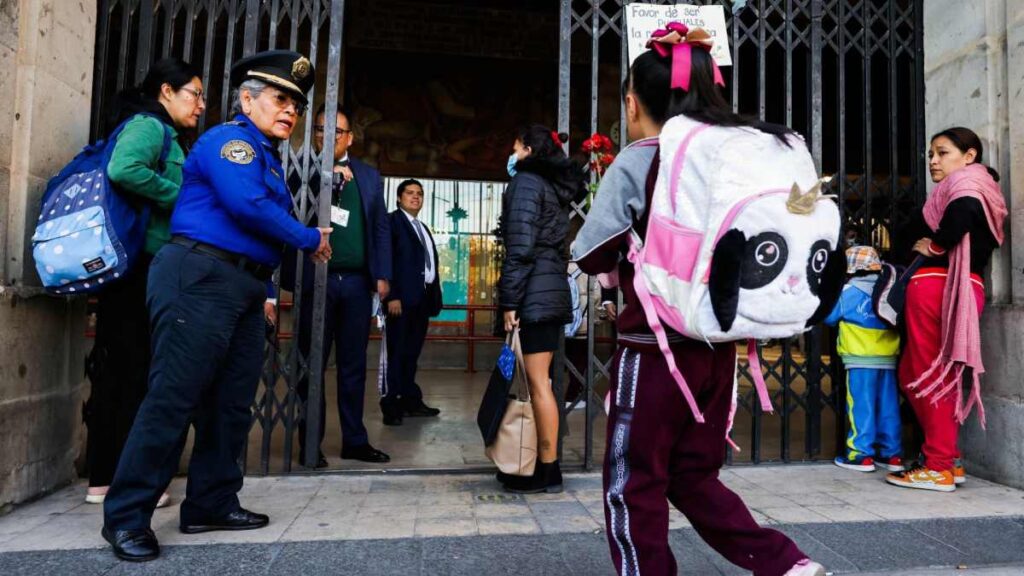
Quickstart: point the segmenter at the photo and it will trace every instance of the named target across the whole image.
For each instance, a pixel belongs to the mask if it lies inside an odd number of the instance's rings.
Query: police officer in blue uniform
[[[306,95],[316,78],[310,61],[294,51],[266,51],[238,62],[232,67],[233,120],[208,130],[193,147],[184,167],[183,185],[171,223],[172,241],[154,257],[147,291],[153,354],[148,393],[136,418],[105,501],[103,535],[119,558],[132,561],[152,560],[159,555],[159,545],[149,525],[156,502],[176,472],[190,423],[195,429],[195,441],[189,465],[187,492],[180,509],[180,530],[185,533],[262,528],[270,522],[268,516],[243,509],[237,496],[244,478],[236,460],[244,448],[251,420],[251,407],[264,360],[265,308],[271,276],[286,246],[303,250],[324,263],[330,258],[329,230],[303,226],[290,214],[291,202],[277,146],[289,138],[307,104]]]

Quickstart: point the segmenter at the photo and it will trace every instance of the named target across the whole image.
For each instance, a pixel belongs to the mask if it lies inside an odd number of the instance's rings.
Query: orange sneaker
[[[901,487],[946,492],[953,492],[956,488],[952,470],[936,471],[923,466],[919,467],[900,473],[891,473],[886,476],[886,482]]]
[[[957,486],[965,483],[967,479],[964,467],[960,459],[954,459],[954,467],[952,471],[954,479],[954,482]]]

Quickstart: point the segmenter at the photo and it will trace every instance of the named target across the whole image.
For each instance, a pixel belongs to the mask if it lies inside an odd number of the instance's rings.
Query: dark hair
[[[415,179],[406,179],[399,184],[397,188],[397,197],[401,198],[400,197],[406,188],[411,185],[419,185],[422,191],[424,187],[421,182]]]
[[[197,77],[201,77],[199,70],[189,63],[179,58],[164,58],[153,63],[143,81],[137,88],[144,97],[158,99],[163,84],[168,84],[177,91]]]
[[[539,158],[563,158],[567,157],[561,145],[568,142],[569,136],[565,133],[558,133],[543,125],[537,124],[532,124],[517,130],[517,139],[525,146],[531,148],[531,156]]]
[[[336,113],[344,116],[349,123],[351,129],[351,124],[353,121],[352,111],[345,106],[339,105],[336,110]],[[325,115],[326,109],[326,103],[322,102],[317,108],[314,116],[314,120],[320,116]]]
[[[152,63],[142,82],[136,86],[124,90],[118,95],[114,117],[118,123],[139,112],[147,112],[165,117],[165,121],[171,121],[164,108],[158,101],[163,84],[169,84],[174,90],[178,90],[192,81],[196,77],[201,77],[201,72],[191,64],[179,58],[165,58]]]
[[[714,81],[712,58],[708,51],[701,49],[692,49],[690,88],[687,92],[679,88],[671,88],[671,58],[662,57],[654,50],[647,51],[638,57],[630,67],[622,85],[622,99],[631,90],[654,121],[661,126],[673,117],[682,114],[695,120],[716,126],[735,127],[751,127],[775,136],[788,146],[787,138],[793,132],[784,126],[763,122],[735,113]]]
[[[953,127],[942,131],[932,136],[929,142],[933,142],[940,137],[944,137],[950,140],[957,149],[966,154],[970,149],[974,149],[976,152],[974,163],[984,165],[994,181],[999,182],[1000,176],[996,170],[989,166],[983,163],[983,145],[977,134],[973,131],[964,127]]]

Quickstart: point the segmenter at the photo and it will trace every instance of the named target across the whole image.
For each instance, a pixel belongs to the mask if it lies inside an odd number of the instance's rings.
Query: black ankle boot
[[[531,494],[544,492],[551,493],[559,493],[563,490],[561,473],[558,461],[548,463],[536,462],[534,474],[530,477],[509,477],[523,480],[505,483],[506,489],[510,492],[524,494]]]

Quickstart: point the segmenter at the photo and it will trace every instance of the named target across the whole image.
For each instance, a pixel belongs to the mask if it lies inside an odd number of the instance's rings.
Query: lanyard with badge
[[[347,229],[351,211],[345,209],[340,206],[342,197],[342,192],[347,183],[340,172],[332,172],[333,184],[337,189],[337,206],[333,201],[331,207],[331,223]]]

